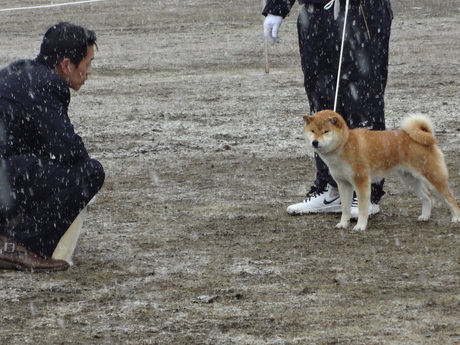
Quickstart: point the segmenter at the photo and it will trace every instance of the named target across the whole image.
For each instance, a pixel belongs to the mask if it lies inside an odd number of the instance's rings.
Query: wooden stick
[[[266,74],[270,73],[269,72],[269,65],[268,48],[268,43],[266,38],[265,39],[264,59],[264,69]]]
[[[270,73],[269,72],[269,63],[268,46],[268,42],[266,37],[264,37],[264,69],[266,74]],[[265,1],[267,0],[262,0],[262,8],[266,7],[265,6]]]

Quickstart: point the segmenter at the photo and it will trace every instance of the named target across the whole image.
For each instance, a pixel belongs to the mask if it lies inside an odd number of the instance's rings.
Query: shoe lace
[[[308,201],[321,195],[325,193],[326,191],[325,189],[321,189],[315,186],[312,186],[306,196],[306,201]]]

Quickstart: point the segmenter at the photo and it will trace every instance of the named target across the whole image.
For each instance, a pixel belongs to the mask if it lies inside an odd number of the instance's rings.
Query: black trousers
[[[3,176],[7,178],[8,184],[3,183],[0,187],[3,196],[9,195],[9,198],[2,197],[0,204],[0,212],[4,221],[4,231],[11,238],[28,249],[45,257],[51,257],[60,239],[78,215],[101,188],[106,177],[102,166],[98,161],[89,158],[72,164],[64,164],[30,155],[14,156],[2,161],[1,170]]]
[[[301,63],[304,76],[304,85],[308,97],[311,114],[326,109],[334,109],[334,104],[339,63],[342,65],[336,111],[343,116],[350,128],[364,127],[375,130],[385,130],[384,105],[384,95],[388,73],[388,60],[390,29],[393,16],[389,2],[380,0],[362,0],[361,2],[351,1],[348,14],[344,44],[343,59],[339,62],[345,10],[345,5],[341,1],[341,10],[338,18],[334,19],[334,9],[325,10],[323,5],[305,5],[301,8],[297,22]],[[315,155],[317,171],[315,185],[319,188],[325,188],[326,184],[336,185],[327,166],[318,155]],[[372,184],[372,202],[378,203],[383,194],[383,181]]]

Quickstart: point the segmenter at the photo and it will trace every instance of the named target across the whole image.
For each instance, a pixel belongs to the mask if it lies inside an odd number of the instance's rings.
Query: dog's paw
[[[349,226],[349,222],[342,222],[338,223],[335,227],[341,229],[345,229]]]
[[[460,218],[458,217],[453,217],[452,220],[452,222],[456,223],[460,223]]]
[[[359,224],[359,223],[353,227],[353,231],[365,231],[367,227],[367,224]]]
[[[421,222],[424,222],[429,220],[429,216],[426,216],[422,214],[422,215],[419,216],[417,220]]]

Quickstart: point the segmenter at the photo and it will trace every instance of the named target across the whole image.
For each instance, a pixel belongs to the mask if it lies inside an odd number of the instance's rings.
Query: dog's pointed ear
[[[313,120],[313,116],[305,115],[304,114],[303,118],[307,125],[311,123]]]
[[[335,126],[338,128],[342,128],[342,124],[343,125],[339,118],[335,116],[333,116],[332,118],[331,116],[330,122]]]

